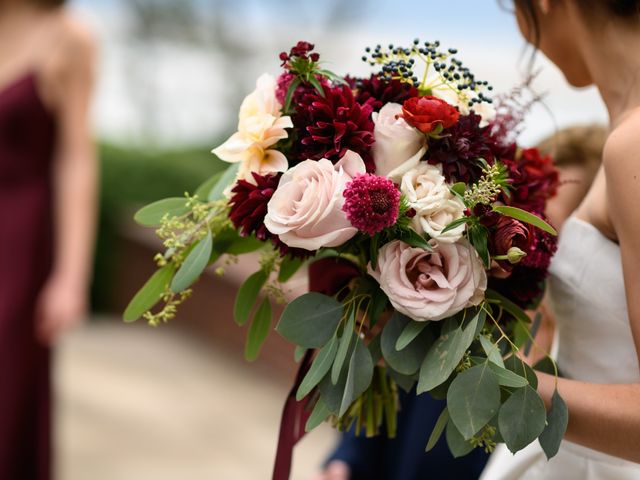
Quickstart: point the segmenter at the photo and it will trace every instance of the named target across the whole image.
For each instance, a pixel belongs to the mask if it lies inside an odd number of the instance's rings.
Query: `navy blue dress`
[[[416,396],[414,392],[407,394],[401,390],[400,395],[401,410],[398,415],[397,436],[392,440],[383,435],[374,438],[356,437],[352,432],[343,434],[340,443],[327,462],[334,460],[342,460],[351,467],[351,480],[470,480],[479,478],[489,456],[481,449],[476,449],[465,457],[454,459],[448,448],[443,434],[435,447],[429,452],[425,452],[427,441],[436,422],[445,405],[444,401],[435,400],[428,393]]]

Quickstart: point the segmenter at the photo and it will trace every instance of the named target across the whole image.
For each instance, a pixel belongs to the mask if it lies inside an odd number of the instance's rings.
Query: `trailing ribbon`
[[[279,437],[272,480],[289,480],[294,446],[305,436],[305,425],[311,413],[309,406],[309,401],[312,395],[308,395],[300,401],[295,400],[296,393],[311,365],[314,350],[308,349],[302,360],[296,376],[295,382],[285,402],[281,419]],[[312,263],[309,267],[309,290],[331,296],[335,295],[355,277],[361,274],[357,267],[350,262],[337,258],[325,258]]]

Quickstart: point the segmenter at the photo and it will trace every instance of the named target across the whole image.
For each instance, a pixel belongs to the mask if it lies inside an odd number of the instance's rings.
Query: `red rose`
[[[460,115],[459,111],[454,107],[446,102],[434,96],[424,96],[420,97],[414,97],[405,101],[403,105],[403,117],[407,123],[415,127],[422,132],[427,134],[434,130],[438,124],[441,124],[443,129],[449,128],[457,123]]]
[[[523,223],[510,217],[502,216],[497,221],[495,233],[493,240],[494,255],[506,255],[511,247],[516,247],[527,253],[534,239],[531,229]]]

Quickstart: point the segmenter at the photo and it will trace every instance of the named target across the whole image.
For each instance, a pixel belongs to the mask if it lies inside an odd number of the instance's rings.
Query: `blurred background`
[[[337,73],[367,74],[368,68],[359,60],[365,47],[379,43],[408,44],[415,38],[441,41],[444,46],[459,48],[460,56],[479,78],[490,80],[498,93],[508,90],[523,79],[529,58],[511,14],[501,9],[496,1],[459,0],[455,2],[408,0],[401,3],[378,0],[297,0],[75,0],[71,8],[93,26],[101,44],[101,60],[94,114],[102,171],[100,226],[92,294],[94,317],[84,328],[69,335],[57,353],[57,467],[60,480],[266,479],[270,477],[281,408],[296,369],[291,348],[272,334],[259,364],[246,364],[241,356],[245,332],[230,319],[234,291],[246,270],[234,268],[222,279],[211,275],[199,283],[196,293],[171,324],[155,329],[142,324],[124,325],[118,317],[133,294],[155,267],[151,258],[159,246],[152,233],[132,224],[132,212],[145,203],[191,190],[223,166],[209,152],[235,130],[239,104],[262,72],[279,73],[278,53],[302,39],[315,43],[328,67]],[[570,90],[557,70],[539,57],[540,74],[533,85],[546,99],[530,115],[521,142],[529,145],[565,125],[607,121],[604,109],[594,90]],[[323,459],[335,437],[327,427],[311,433],[296,450],[293,479],[306,479]]]

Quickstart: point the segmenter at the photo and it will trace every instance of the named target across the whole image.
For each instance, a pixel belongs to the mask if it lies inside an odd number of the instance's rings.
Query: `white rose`
[[[400,188],[411,208],[415,210],[416,214],[412,219],[412,226],[420,234],[426,234],[442,242],[452,243],[458,241],[463,235],[465,226],[461,225],[442,234],[442,230],[453,221],[462,217],[466,208],[463,202],[450,191],[450,187],[442,174],[441,167],[432,165],[421,161],[418,166],[403,175],[401,181]]]
[[[359,155],[348,150],[341,160],[334,165],[328,159],[314,160],[306,160],[285,172],[281,178],[277,188],[268,204],[265,225],[270,232],[279,236],[280,240],[288,246],[312,251],[324,247],[335,247],[344,243],[357,233],[357,229],[352,226],[342,209],[344,202],[343,192],[346,186],[356,175],[366,173],[364,162]]]
[[[374,133],[375,142],[372,147],[372,154],[376,167],[376,175],[387,176],[391,178],[402,174],[401,170],[409,169],[416,165],[425,152],[426,136],[409,124],[402,118],[398,116],[402,114],[402,105],[395,103],[388,103],[377,113],[373,113],[372,118],[375,124]]]
[[[401,241],[397,240],[388,243],[381,248],[378,259],[378,266],[374,271],[369,264],[369,273],[376,279],[396,310],[417,321],[432,321],[445,319],[454,315],[464,308],[477,305],[483,300],[487,284],[487,276],[476,250],[465,241],[453,244],[439,242],[433,239],[428,241],[434,250],[430,251],[412,247]]]

